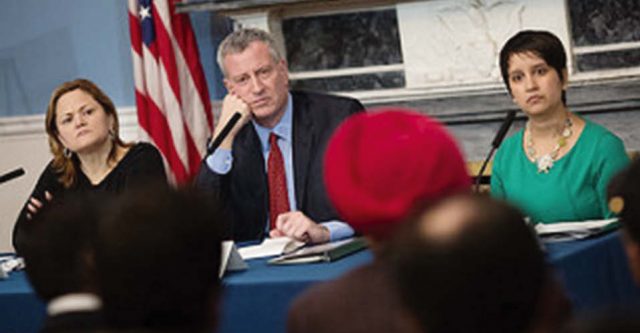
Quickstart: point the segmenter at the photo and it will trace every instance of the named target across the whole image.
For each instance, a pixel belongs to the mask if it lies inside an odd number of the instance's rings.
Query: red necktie
[[[290,211],[285,173],[283,156],[277,144],[278,137],[275,134],[271,133],[269,137],[270,151],[267,164],[268,181],[269,191],[269,212],[270,229],[274,229],[276,225],[276,220],[279,214]]]

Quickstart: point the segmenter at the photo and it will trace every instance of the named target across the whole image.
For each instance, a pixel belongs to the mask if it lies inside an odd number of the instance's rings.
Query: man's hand
[[[216,125],[212,139],[217,137],[232,116],[237,112],[241,114],[241,118],[240,119],[229,133],[225,139],[221,142],[220,147],[227,149],[231,149],[232,147],[233,140],[238,132],[246,123],[250,121],[251,117],[250,107],[241,99],[233,93],[229,93],[223,100],[221,113],[217,125]]]
[[[325,243],[330,241],[330,234],[327,228],[314,222],[300,211],[283,213],[279,215],[276,221],[276,228],[270,232],[270,237],[278,237],[287,236],[297,240],[312,243]]]

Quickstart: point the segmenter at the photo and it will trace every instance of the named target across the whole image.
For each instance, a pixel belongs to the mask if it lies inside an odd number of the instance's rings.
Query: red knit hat
[[[324,162],[324,177],[328,195],[341,217],[357,231],[378,239],[388,238],[396,227],[418,202],[436,200],[450,193],[469,190],[471,182],[463,157],[455,141],[442,125],[426,116],[409,110],[388,108],[358,114],[349,118],[335,132],[328,145]]]

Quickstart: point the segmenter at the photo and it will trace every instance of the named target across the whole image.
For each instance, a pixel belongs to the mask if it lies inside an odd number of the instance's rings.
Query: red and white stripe
[[[138,120],[145,136],[156,145],[164,157],[171,178],[180,184],[189,181],[197,172],[201,161],[206,151],[206,142],[212,133],[213,119],[207,85],[200,62],[196,40],[188,16],[184,14],[176,14],[174,3],[179,0],[153,0],[151,9],[156,36],[155,41],[148,46],[142,41],[138,1],[129,0],[129,20],[134,72],[135,92]]]

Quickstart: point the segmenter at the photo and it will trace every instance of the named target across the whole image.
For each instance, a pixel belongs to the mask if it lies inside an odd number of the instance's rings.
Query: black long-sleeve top
[[[46,204],[45,191],[51,193],[54,198],[63,196],[67,194],[81,192],[100,192],[118,194],[129,188],[150,183],[166,183],[166,177],[165,170],[161,155],[153,145],[141,142],[133,145],[125,155],[103,180],[96,185],[92,184],[83,172],[77,166],[77,181],[69,188],[65,188],[58,180],[59,174],[53,169],[51,161],[40,176],[33,191],[29,197],[33,197]],[[13,245],[19,255],[23,245],[29,240],[24,236],[23,227],[31,221],[27,218],[27,205],[29,200],[28,198],[19,215],[13,230]]]

